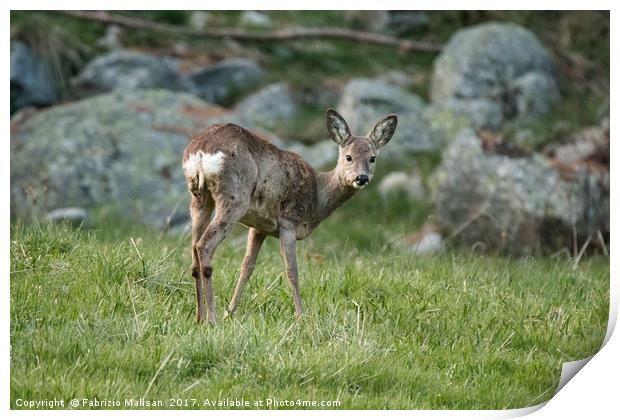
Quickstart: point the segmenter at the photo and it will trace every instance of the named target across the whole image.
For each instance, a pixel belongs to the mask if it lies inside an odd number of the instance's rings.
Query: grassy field
[[[259,264],[234,317],[215,326],[198,326],[194,320],[194,287],[190,272],[189,236],[166,234],[102,217],[88,228],[31,224],[16,220],[11,227],[11,406],[16,409],[16,399],[118,399],[123,406],[125,398],[159,400],[168,407],[172,398],[195,408],[209,408],[205,400],[243,399],[248,400],[339,401],[337,408],[476,408],[481,409],[518,408],[549,400],[558,382],[562,362],[587,357],[599,348],[606,328],[608,311],[609,260],[596,256],[582,260],[576,270],[568,259],[482,257],[454,249],[435,257],[415,257],[398,247],[393,239],[422,223],[428,209],[398,202],[382,203],[371,189],[360,212],[361,197],[356,197],[298,246],[302,297],[308,314],[300,323],[294,320],[292,303],[275,239],[268,239],[259,258]],[[232,293],[244,247],[244,228],[238,227],[218,250],[214,263],[216,302],[220,317]]]

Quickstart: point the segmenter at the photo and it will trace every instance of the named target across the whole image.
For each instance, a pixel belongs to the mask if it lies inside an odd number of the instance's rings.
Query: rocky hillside
[[[180,224],[187,220],[187,194],[179,163],[188,136],[215,122],[235,122],[258,131],[278,146],[296,151],[318,167],[327,168],[334,164],[338,148],[327,138],[323,117],[326,107],[335,107],[347,118],[354,134],[365,134],[378,119],[391,112],[399,116],[399,129],[382,157],[387,173],[377,184],[384,201],[406,196],[434,203],[433,223],[406,237],[401,244],[419,253],[434,252],[453,242],[486,251],[499,250],[515,254],[573,249],[575,243],[592,242],[604,253],[609,229],[609,36],[589,39],[578,31],[584,19],[599,22],[601,32],[609,28],[609,14],[550,13],[456,14],[449,12],[242,12],[141,13],[135,16],[202,30],[210,25],[264,31],[290,26],[337,25],[442,45],[440,53],[409,52],[345,41],[318,40],[257,44],[226,40],[197,40],[81,21],[60,14],[12,13],[11,70],[11,213],[17,217],[41,217],[50,213],[62,219],[63,209],[111,206],[123,214],[155,226]],[[592,57],[592,48],[606,50],[607,56]],[[39,29],[27,31],[34,21]]]

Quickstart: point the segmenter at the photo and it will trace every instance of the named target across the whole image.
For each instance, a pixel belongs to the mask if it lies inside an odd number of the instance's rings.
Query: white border
[[[529,0],[505,2],[472,0],[465,3],[454,1],[403,1],[387,0],[372,2],[321,0],[294,4],[289,0],[252,1],[232,0],[211,4],[200,1],[155,2],[144,0],[133,1],[99,0],[89,2],[70,0],[50,2],[24,0],[20,1],[8,1],[6,12],[2,15],[2,24],[7,35],[3,40],[5,64],[2,68],[5,105],[4,133],[9,133],[8,109],[10,96],[9,85],[6,81],[9,77],[10,26],[9,21],[9,10],[82,9],[98,10],[147,9],[173,9],[200,10],[205,8],[225,10],[244,9],[271,10],[290,10],[403,9],[456,10],[465,8],[470,9],[522,9],[532,10],[559,9],[568,10],[591,9],[611,10],[611,45],[617,45],[616,13],[613,9],[614,2],[593,0],[586,2],[545,2]],[[532,418],[542,419],[553,418],[582,418],[587,415],[596,418],[610,418],[618,413],[618,400],[617,391],[619,365],[617,356],[620,348],[619,339],[612,335],[618,312],[618,283],[614,274],[618,273],[617,264],[612,257],[611,270],[612,274],[610,312],[610,322],[606,338],[607,344],[595,355],[574,380],[568,382],[564,388],[545,405],[516,410],[494,411],[392,411],[388,413],[378,413],[374,411],[298,411],[293,414],[300,418],[352,415],[361,418],[373,418],[377,415],[393,415],[398,417],[447,418],[503,418],[520,416],[533,412]],[[2,372],[3,379],[0,384],[0,412],[8,412],[10,398],[9,359],[9,281],[9,208],[7,200],[1,209],[5,222],[1,227],[3,235],[1,264],[5,279],[1,292],[1,302],[4,314],[0,322],[5,342],[1,348]],[[88,416],[101,418],[113,415],[127,418],[142,414],[129,411],[64,411],[10,411],[9,415],[16,418],[45,417],[74,418]],[[202,412],[174,412],[175,416],[186,418],[201,415],[218,418],[235,418],[246,415],[258,418],[280,418],[292,414],[284,411],[216,411]],[[3,143],[2,166],[2,190],[5,197],[9,197],[9,139]],[[149,411],[148,415],[157,418],[165,418],[172,414],[165,411]],[[611,126],[618,120],[618,112],[611,106]],[[617,207],[617,201],[612,188],[611,205],[611,215]],[[612,69],[618,69],[618,54],[612,54]],[[611,96],[617,98],[615,84],[611,80]],[[616,234],[616,224],[611,220],[612,239]],[[610,154],[617,155],[613,140]],[[613,243],[610,247],[613,256]]]

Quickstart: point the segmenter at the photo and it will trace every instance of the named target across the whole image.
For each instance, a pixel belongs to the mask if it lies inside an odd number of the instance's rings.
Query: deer
[[[225,312],[225,319],[232,315],[237,307],[244,289],[255,268],[259,251],[266,237],[271,236],[279,239],[286,274],[292,295],[296,318],[301,320],[304,312],[300,295],[296,254],[296,241],[304,239],[323,221],[357,192],[366,187],[374,175],[377,156],[394,134],[397,124],[397,116],[389,115],[379,121],[367,136],[352,136],[345,119],[331,107],[326,113],[327,132],[340,149],[336,167],[328,172],[316,170],[298,154],[277,147],[259,135],[234,124],[216,124],[193,136],[183,153],[183,169],[191,199],[190,205],[192,252],[191,274],[195,281],[196,297],[196,319],[199,324],[207,321],[214,325],[217,321],[213,291],[213,257],[216,249],[237,222],[249,228],[246,249],[233,295]]]

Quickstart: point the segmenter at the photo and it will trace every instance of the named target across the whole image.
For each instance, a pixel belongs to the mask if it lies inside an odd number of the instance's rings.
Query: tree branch
[[[211,38],[215,39],[228,38],[240,41],[259,42],[287,41],[309,39],[338,39],[389,47],[397,49],[403,52],[414,52],[436,53],[441,51],[443,46],[429,42],[401,40],[387,35],[334,27],[305,27],[289,28],[260,32],[248,31],[237,28],[212,28],[204,30],[196,30],[191,28],[164,24],[144,19],[117,15],[111,15],[104,11],[56,11],[59,13],[76,18],[108,24],[112,24],[127,28],[151,30],[196,38]]]

